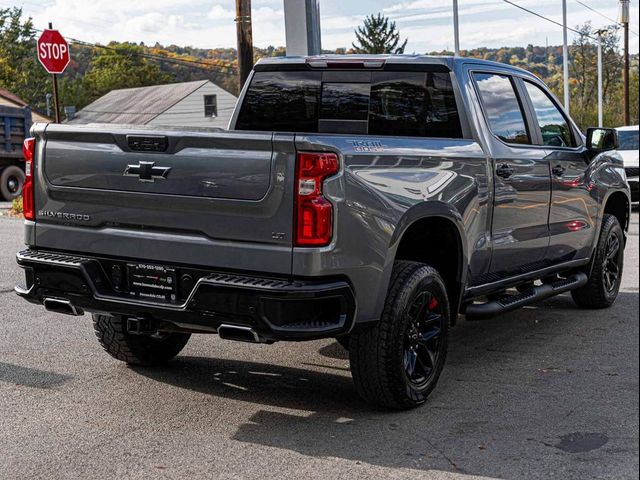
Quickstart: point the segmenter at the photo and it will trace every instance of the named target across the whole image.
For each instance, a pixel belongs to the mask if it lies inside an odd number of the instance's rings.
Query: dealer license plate
[[[153,300],[163,302],[176,302],[177,297],[176,276],[176,272],[174,268],[157,265],[143,264],[128,264],[129,292],[131,296],[145,300]]]

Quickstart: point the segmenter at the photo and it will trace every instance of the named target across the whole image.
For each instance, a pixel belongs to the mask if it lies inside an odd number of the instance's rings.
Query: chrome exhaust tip
[[[47,311],[69,315],[74,316],[80,316],[84,315],[84,311],[79,308],[74,306],[70,301],[65,299],[51,298],[50,297],[43,300],[43,305]]]
[[[265,343],[265,340],[261,338],[257,332],[250,327],[225,324],[219,326],[217,331],[220,338],[227,340],[232,340],[253,343]]]

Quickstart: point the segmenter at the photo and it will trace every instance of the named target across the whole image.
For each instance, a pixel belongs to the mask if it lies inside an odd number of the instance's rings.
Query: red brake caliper
[[[429,311],[433,311],[439,304],[438,300],[437,300],[434,296],[429,303],[428,306]]]

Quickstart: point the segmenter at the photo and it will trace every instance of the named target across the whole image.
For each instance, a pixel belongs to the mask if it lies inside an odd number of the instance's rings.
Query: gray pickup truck
[[[568,291],[582,308],[603,308],[612,305],[619,291],[630,210],[629,189],[613,129],[590,129],[585,138],[541,81],[527,71],[475,59],[416,56],[326,56],[260,60],[240,96],[228,130],[101,125],[36,125],[25,145],[27,179],[24,189],[26,249],[16,256],[27,277],[17,294],[52,311],[76,316],[91,311],[98,340],[110,355],[129,364],[155,365],[176,357],[193,333],[216,333],[224,339],[261,343],[335,338],[348,349],[355,386],[364,400],[391,408],[410,408],[425,402],[444,366],[450,326],[464,313],[468,320],[490,317]]]

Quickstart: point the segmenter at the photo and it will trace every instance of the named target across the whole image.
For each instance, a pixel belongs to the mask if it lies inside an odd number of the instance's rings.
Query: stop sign
[[[48,72],[54,74],[62,73],[70,62],[70,56],[68,43],[57,30],[48,29],[43,31],[37,42],[37,52],[39,61]]]

